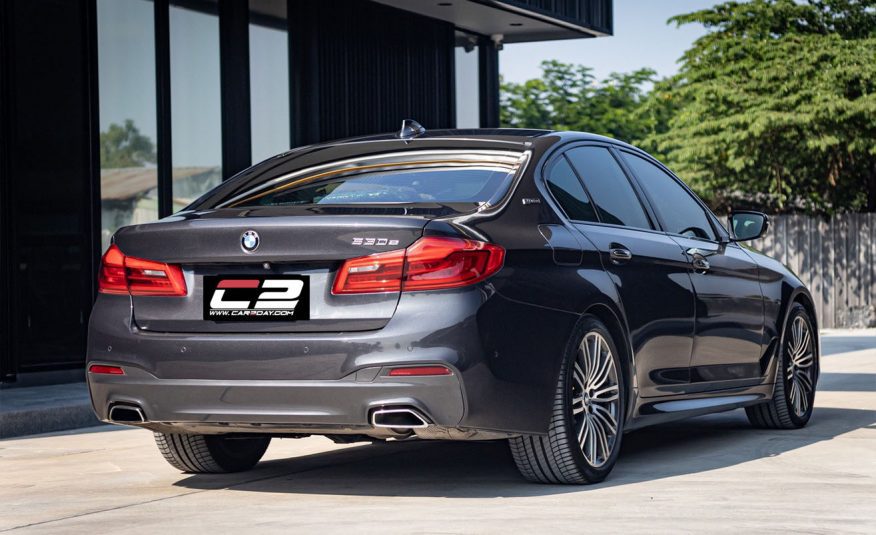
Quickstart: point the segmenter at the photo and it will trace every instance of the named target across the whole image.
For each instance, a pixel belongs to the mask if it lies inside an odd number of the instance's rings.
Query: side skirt
[[[625,428],[628,431],[652,425],[674,421],[696,416],[732,410],[764,402],[772,398],[774,386],[771,382],[750,387],[738,388],[684,395],[637,399],[633,413]]]

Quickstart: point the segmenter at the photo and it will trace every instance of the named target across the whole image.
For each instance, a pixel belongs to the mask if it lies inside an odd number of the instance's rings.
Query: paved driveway
[[[230,476],[186,476],[175,471],[159,457],[148,431],[97,428],[76,432],[0,441],[0,530],[47,533],[239,533],[243,531],[426,533],[487,532],[644,532],[648,533],[770,531],[876,533],[876,338],[839,333],[824,339],[823,373],[812,422],[805,430],[780,432],[751,430],[741,410],[643,430],[626,436],[620,461],[607,482],[587,488],[525,484],[518,476],[504,443],[457,443],[422,442],[337,446],[325,439],[275,440],[256,471]]]

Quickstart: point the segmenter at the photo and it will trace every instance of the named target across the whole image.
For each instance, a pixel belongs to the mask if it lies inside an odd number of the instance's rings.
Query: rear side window
[[[611,224],[647,229],[652,228],[648,218],[632,186],[618,163],[606,148],[594,146],[572,148],[566,154],[583,181],[589,194],[595,204],[601,222]]]
[[[560,156],[555,162],[547,173],[547,183],[551,192],[566,214],[568,218],[573,220],[594,222],[598,221],[593,207],[580,181],[565,158]]]
[[[705,210],[679,182],[657,166],[641,157],[622,151],[622,157],[630,168],[651,201],[654,208],[659,214],[667,232],[692,238],[698,238],[716,241],[715,234]]]

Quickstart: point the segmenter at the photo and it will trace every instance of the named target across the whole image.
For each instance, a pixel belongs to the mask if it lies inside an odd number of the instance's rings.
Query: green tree
[[[106,132],[100,132],[100,152],[101,168],[142,167],[149,163],[156,163],[156,157],[154,144],[148,136],[141,134],[131,119],[126,119],[123,125],[112,123]]]
[[[624,74],[614,73],[600,83],[596,81],[589,67],[567,64],[556,61],[546,61],[541,64],[544,77],[520,83],[502,83],[501,123],[505,126],[524,128],[541,128],[585,131],[609,136],[626,141],[639,140],[654,129],[648,125],[651,118],[637,113],[647,94],[646,87],[655,81],[655,72],[647,68]]]
[[[643,139],[644,146],[664,156],[668,164],[717,208],[743,203],[773,211],[800,210],[829,213],[846,210],[876,210],[876,13],[874,0],[810,0],[804,4],[789,0],[755,0],[747,3],[727,2],[709,9],[669,19],[679,24],[700,22],[710,30],[683,55],[680,74],[657,86],[641,109],[648,113],[667,109],[665,102],[671,102],[669,120]]]

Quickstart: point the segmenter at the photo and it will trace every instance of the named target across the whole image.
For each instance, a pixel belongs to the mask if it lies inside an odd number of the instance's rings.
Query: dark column
[[[500,93],[499,82],[499,51],[491,39],[485,37],[480,40],[478,48],[479,60],[480,114],[480,127],[485,128],[495,128],[499,126],[499,97]]]
[[[319,115],[320,109],[320,99],[319,46],[317,20],[319,7],[312,2],[302,2],[298,0],[287,0],[288,44],[289,71],[290,81],[290,143],[292,147],[314,143],[320,141]]]
[[[165,217],[171,214],[173,210],[172,197],[172,148],[171,111],[170,50],[169,9],[168,0],[154,0],[154,8],[155,55],[156,71],[157,155],[158,209],[159,217]]]
[[[219,15],[222,127],[222,168],[223,178],[228,178],[251,165],[251,132],[249,46],[249,10],[247,2],[236,0],[219,0]]]
[[[15,379],[10,340],[10,323],[12,303],[8,297],[11,293],[9,268],[10,262],[9,237],[10,233],[9,220],[9,191],[8,146],[10,137],[9,124],[9,64],[8,29],[9,19],[7,2],[0,2],[0,294],[5,297],[0,300],[0,382]]]
[[[95,0],[6,0],[2,2],[2,119],[3,222],[4,286],[0,305],[15,312],[0,311],[5,330],[3,344],[8,344],[2,379],[9,380],[12,374],[83,366],[86,328],[94,294],[95,232],[99,171],[96,155],[97,117],[95,29]]]
[[[453,25],[376,3],[357,0],[297,0],[288,2],[289,44],[292,146],[345,137],[397,131],[403,119],[415,119],[429,129],[446,128],[453,124],[452,105]]]
[[[87,57],[85,68],[86,73],[85,82],[88,86],[87,97],[88,115],[90,119],[90,127],[88,131],[90,152],[89,157],[89,171],[90,179],[88,185],[90,200],[90,213],[86,216],[90,218],[91,260],[91,275],[89,279],[91,286],[91,294],[93,299],[97,297],[97,278],[102,251],[101,230],[101,216],[100,143],[98,58],[97,11],[96,0],[87,0],[84,5],[85,11],[85,39]]]

